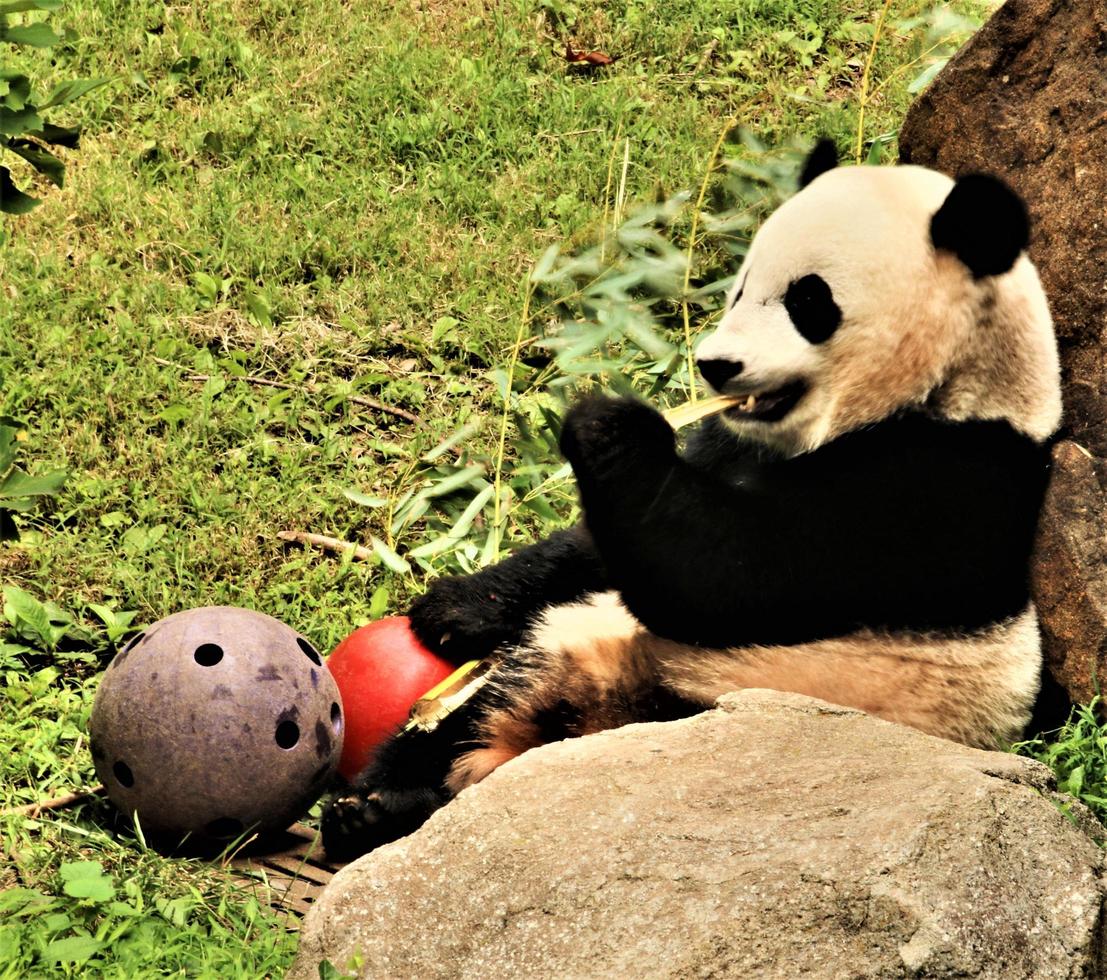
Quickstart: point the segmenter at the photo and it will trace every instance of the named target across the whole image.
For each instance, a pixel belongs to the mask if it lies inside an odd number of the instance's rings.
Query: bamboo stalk
[[[716,414],[730,407],[739,404],[741,400],[731,396],[720,395],[701,401],[691,401],[679,406],[666,410],[663,415],[667,422],[676,430],[698,421],[708,416]]]
[[[276,536],[282,541],[315,546],[329,552],[344,553],[353,548],[353,558],[364,560],[372,558],[374,553],[371,548],[348,542],[332,537],[309,532],[297,531],[279,531]]]

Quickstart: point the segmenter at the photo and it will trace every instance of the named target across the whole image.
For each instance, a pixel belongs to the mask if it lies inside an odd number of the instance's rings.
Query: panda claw
[[[349,860],[408,834],[417,829],[440,803],[428,791],[404,791],[370,792],[362,797],[355,792],[333,799],[324,810],[321,827],[324,849],[331,860]]]

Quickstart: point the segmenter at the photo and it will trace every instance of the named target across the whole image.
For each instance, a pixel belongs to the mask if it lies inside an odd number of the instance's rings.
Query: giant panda
[[[635,721],[674,719],[705,709],[724,693],[749,686],[803,693],[973,746],[992,747],[1021,735],[1039,689],[1041,656],[1035,610],[1028,591],[1028,562],[1049,468],[1049,443],[1061,415],[1058,354],[1049,311],[1035,268],[1026,256],[1028,217],[1022,201],[998,179],[974,174],[955,180],[919,166],[835,166],[833,146],[823,143],[807,158],[799,191],[767,220],[750,245],[718,327],[697,349],[698,369],[711,389],[742,401],[701,425],[679,454],[673,432],[658,412],[639,400],[589,396],[565,417],[560,444],[575,473],[585,521],[472,576],[438,579],[410,610],[413,627],[423,642],[454,661],[495,656],[490,682],[432,733],[411,732],[388,741],[365,772],[324,809],[323,838],[329,855],[348,858],[409,832],[454,795],[530,747]]]

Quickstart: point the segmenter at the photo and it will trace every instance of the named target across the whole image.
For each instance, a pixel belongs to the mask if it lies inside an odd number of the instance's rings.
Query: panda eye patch
[[[784,297],[784,305],[797,331],[811,344],[819,344],[829,340],[839,326],[842,318],[840,309],[835,302],[830,287],[823,278],[816,274],[809,274],[790,283]]]

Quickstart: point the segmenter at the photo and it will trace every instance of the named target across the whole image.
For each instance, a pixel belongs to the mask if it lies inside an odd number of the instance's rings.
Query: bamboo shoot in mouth
[[[675,431],[688,425],[742,403],[742,399],[731,396],[719,395],[713,397],[684,404],[668,410],[662,414]]]

